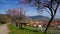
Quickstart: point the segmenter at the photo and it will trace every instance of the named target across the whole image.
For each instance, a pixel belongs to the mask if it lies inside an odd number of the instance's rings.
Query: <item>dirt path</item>
[[[9,32],[9,28],[8,30],[7,24],[4,24],[0,26],[0,34],[8,34]]]

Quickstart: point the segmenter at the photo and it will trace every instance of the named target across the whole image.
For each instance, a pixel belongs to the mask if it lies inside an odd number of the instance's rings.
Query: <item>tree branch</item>
[[[51,14],[46,8],[44,9],[48,11],[47,12],[51,15]]]
[[[46,34],[47,31],[49,27],[51,22],[54,18],[54,15],[51,7],[47,6],[46,7],[50,10],[51,14],[51,19],[49,21],[45,30],[45,34]]]

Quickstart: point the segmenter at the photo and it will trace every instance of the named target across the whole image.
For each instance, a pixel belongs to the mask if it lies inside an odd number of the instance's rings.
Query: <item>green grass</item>
[[[10,24],[8,24],[8,26],[10,30],[9,34],[43,34],[43,32],[42,32],[35,31],[37,30],[31,27],[31,30],[30,27],[27,27],[23,29],[20,29]]]
[[[1,21],[0,24],[1,25],[2,25]]]

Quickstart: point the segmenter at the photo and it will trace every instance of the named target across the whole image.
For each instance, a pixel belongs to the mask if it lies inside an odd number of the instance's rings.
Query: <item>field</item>
[[[26,27],[22,29],[20,29],[10,24],[8,26],[10,30],[9,34],[44,34],[43,32],[39,32],[35,29],[37,28],[30,27]],[[49,34],[49,33],[48,32],[48,34]]]

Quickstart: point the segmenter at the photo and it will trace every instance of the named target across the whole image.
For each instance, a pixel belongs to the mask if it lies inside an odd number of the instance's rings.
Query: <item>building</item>
[[[50,26],[55,27],[56,27],[60,28],[60,21],[54,21],[56,22],[52,22],[51,21]]]

